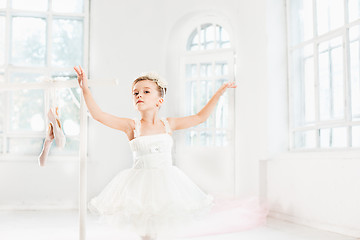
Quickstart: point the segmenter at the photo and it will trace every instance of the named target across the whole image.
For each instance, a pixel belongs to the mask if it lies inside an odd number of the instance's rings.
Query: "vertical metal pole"
[[[80,137],[79,168],[79,240],[86,240],[86,228],[87,206],[87,133],[86,135],[87,129],[87,120],[86,107],[84,103],[84,97],[81,90],[80,101]]]
[[[86,229],[87,207],[87,119],[88,121],[87,113],[87,109],[85,104],[84,97],[81,90],[80,99],[80,137],[79,176],[79,240],[86,240]],[[85,0],[84,3],[84,39],[83,43],[84,45],[84,55],[83,62],[86,68],[84,69],[88,69],[89,65],[89,56],[90,26],[90,0]]]
[[[238,147],[240,142],[239,137],[239,125],[240,127],[239,121],[240,117],[239,116],[239,94],[240,84],[241,82],[237,80],[237,54],[234,50],[232,57],[233,61],[229,61],[229,73],[230,75],[230,70],[233,74],[233,79],[238,86],[238,87],[234,89],[234,95],[233,99],[234,103],[233,109],[234,113],[233,119],[233,131],[232,135],[233,143],[232,143],[234,158],[234,185],[233,196],[235,197],[239,197],[240,195],[239,182],[240,184],[240,168],[239,164],[240,158],[239,147]],[[230,65],[231,63],[232,67],[230,69]]]

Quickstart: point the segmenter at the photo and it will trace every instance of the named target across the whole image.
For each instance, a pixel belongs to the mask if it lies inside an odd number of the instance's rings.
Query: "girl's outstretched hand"
[[[233,82],[227,82],[222,85],[218,90],[218,91],[221,95],[225,92],[227,88],[236,88],[237,86],[235,82],[236,81],[231,81]]]
[[[83,70],[79,64],[79,70],[75,65],[74,70],[76,71],[79,85],[82,90],[86,90],[88,89],[88,85],[87,80],[88,80]]]

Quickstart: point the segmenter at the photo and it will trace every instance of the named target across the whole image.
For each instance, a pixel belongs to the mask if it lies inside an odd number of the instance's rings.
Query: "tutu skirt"
[[[175,166],[167,166],[169,167],[158,169],[126,169],[117,174],[107,185],[99,195],[90,200],[88,204],[88,208],[92,214],[100,215],[99,222],[111,225],[123,230],[134,232],[141,236],[149,235],[153,237],[166,236],[174,236],[180,234],[182,230],[191,226],[194,221],[204,219],[210,212],[214,204],[214,199],[212,195],[204,193],[191,179]]]

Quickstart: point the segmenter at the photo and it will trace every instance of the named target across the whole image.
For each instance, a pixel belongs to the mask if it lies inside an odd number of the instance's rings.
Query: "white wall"
[[[249,196],[259,194],[258,190],[259,180],[259,159],[266,157],[267,151],[267,140],[266,136],[267,130],[267,120],[268,116],[267,109],[268,89],[267,76],[267,46],[266,23],[266,0],[262,1],[253,1],[251,5],[249,1],[240,1],[236,2],[237,16],[236,22],[238,23],[236,30],[238,39],[237,46],[237,77],[240,81],[236,95],[237,117],[236,121],[238,138],[237,145],[238,143],[238,169],[239,187],[238,191],[240,196]]]
[[[39,167],[36,158],[29,160],[17,160],[0,163],[0,210],[23,209],[41,209],[64,208],[76,208],[78,195],[78,164],[73,161],[62,160],[54,160],[44,168]]]
[[[352,156],[345,153],[335,154],[336,153],[324,154],[307,153],[309,154],[293,154],[274,157],[268,163],[268,197],[271,207],[271,216],[301,224],[307,225],[356,237],[360,237],[360,209],[359,205],[360,199],[360,182],[359,178],[360,162],[359,154]]]

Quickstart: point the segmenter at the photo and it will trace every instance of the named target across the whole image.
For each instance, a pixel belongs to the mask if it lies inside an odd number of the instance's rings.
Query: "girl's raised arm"
[[[195,126],[201,123],[206,121],[206,120],[214,109],[221,95],[225,92],[227,88],[236,88],[235,82],[227,82],[222,85],[216,92],[208,102],[197,114],[189,116],[183,117],[169,117],[168,120],[170,126],[172,130],[176,130],[188,128]]]
[[[88,109],[91,115],[95,120],[100,122],[108,127],[123,131],[127,134],[132,131],[134,122],[132,119],[126,118],[121,118],[107,113],[102,111],[95,101],[88,87],[87,78],[81,66],[79,66],[79,70],[76,66],[74,69],[76,71],[79,85],[82,90],[85,101]]]

